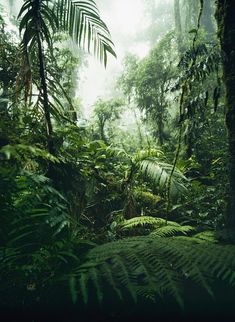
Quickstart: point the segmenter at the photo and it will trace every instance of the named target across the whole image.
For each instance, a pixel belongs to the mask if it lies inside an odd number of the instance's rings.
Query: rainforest
[[[231,321],[235,319],[235,23],[235,0],[18,0],[0,0],[0,321],[60,322],[85,321]]]

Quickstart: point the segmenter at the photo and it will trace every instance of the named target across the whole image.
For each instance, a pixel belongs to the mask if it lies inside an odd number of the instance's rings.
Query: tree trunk
[[[46,126],[47,144],[49,153],[54,154],[54,145],[52,135],[53,137],[53,129],[51,119],[50,108],[48,94],[48,90],[46,80],[46,71],[42,43],[40,34],[41,32],[41,0],[36,0],[35,3],[35,9],[37,13],[36,29],[37,33],[36,35],[37,39],[38,52],[39,64],[39,70],[41,86],[42,93],[43,99],[43,106],[45,121]]]
[[[164,135],[163,130],[164,132],[164,127],[162,118],[162,114],[160,113],[159,112],[158,119],[158,133],[159,145],[162,147],[164,143]]]
[[[105,131],[105,125],[106,121],[105,119],[101,119],[99,121],[99,125],[100,135],[101,141],[102,139],[107,146],[108,144],[108,139],[106,138]]]
[[[10,121],[11,119],[8,113],[8,108],[7,110],[8,104],[7,100],[8,96],[8,88],[4,83],[3,86],[3,90],[2,94],[0,98],[2,100],[0,103],[0,118],[3,123],[11,122]],[[7,135],[4,130],[5,126],[0,126],[0,148],[10,143]],[[5,99],[6,101],[3,100]]]
[[[192,133],[188,133],[186,139],[186,158],[189,159],[192,157],[193,153],[193,144]]]
[[[203,26],[207,34],[208,41],[209,40],[211,40],[211,36],[214,34],[215,30],[215,28],[213,22],[213,12],[212,1],[210,0],[205,0],[203,3],[203,10],[201,18],[202,27]]]
[[[174,8],[175,24],[176,34],[178,45],[178,50],[181,55],[183,51],[183,41],[182,26],[181,22],[180,5],[180,0],[174,0]]]
[[[137,116],[135,109],[133,109],[134,114],[135,118],[135,120],[137,127],[139,139],[139,143],[142,150],[143,148],[143,139],[141,131],[141,127],[139,122]]]
[[[229,150],[229,154],[230,158],[229,163],[229,175],[230,187],[227,212],[228,227],[232,226],[235,230],[235,0],[217,0],[217,10],[216,15],[218,26],[218,35],[220,40],[221,48],[223,52],[223,66],[224,80],[226,91],[226,123],[228,136]]]

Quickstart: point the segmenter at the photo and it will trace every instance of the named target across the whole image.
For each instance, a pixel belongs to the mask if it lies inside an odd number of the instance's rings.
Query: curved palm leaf
[[[158,158],[153,157],[149,157],[139,162],[139,167],[142,174],[148,177],[156,184],[161,188],[166,188],[168,182],[171,175],[172,167],[173,166],[169,164],[161,161],[160,162]],[[170,194],[173,198],[179,194],[184,194],[187,190],[187,189],[184,183],[186,183],[187,179],[179,170],[175,169],[173,174]]]
[[[116,57],[116,55],[113,49],[113,43],[110,38],[110,33],[106,25],[102,20],[96,5],[94,1],[92,0],[75,1],[69,0],[58,0],[56,4],[56,14],[58,18],[59,26],[60,29],[68,32],[72,39],[76,41],[82,48],[88,49],[89,53],[92,49],[93,53],[104,63],[105,67],[107,63],[107,51],[111,54]]]
[[[51,45],[51,32],[57,32],[59,27],[58,20],[55,14],[48,5],[48,1],[43,0],[39,1],[33,0],[35,1],[26,0],[21,9],[18,15],[18,19],[21,19],[19,27],[20,34],[24,30],[23,38],[23,42],[24,46],[32,48],[36,42],[37,31],[39,32],[42,39],[46,41],[49,46]]]
[[[151,149],[141,150],[136,153],[134,157],[134,160],[135,162],[142,161],[151,157],[158,158],[164,157],[164,152],[158,149],[152,148]]]
[[[101,18],[95,2],[92,0],[77,1],[67,0],[58,0],[54,2],[50,0],[26,0],[21,9],[18,16],[21,19],[19,28],[21,33],[24,29],[23,40],[24,46],[31,48],[35,45],[37,32],[40,30],[40,36],[50,47],[52,43],[51,34],[61,30],[66,32],[70,35],[72,39],[76,41],[79,46],[91,52],[91,51],[104,63],[105,67],[107,63],[107,53],[109,53],[116,57],[108,28]]]

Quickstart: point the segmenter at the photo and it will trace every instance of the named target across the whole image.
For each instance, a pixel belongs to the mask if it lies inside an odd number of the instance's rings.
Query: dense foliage
[[[234,314],[235,278],[234,182],[233,125],[235,111],[230,98],[232,83],[227,79],[235,73],[234,64],[228,70],[228,43],[232,39],[225,35],[231,21],[226,18],[226,6],[214,1],[168,1],[174,5],[174,15],[162,10],[158,19],[165,16],[170,19],[158,32],[153,28],[159,23],[153,16],[149,36],[153,48],[143,59],[128,53],[123,63],[123,71],[116,81],[119,96],[98,99],[94,105],[93,115],[88,121],[83,118],[80,99],[75,96],[81,67],[85,65],[84,49],[93,53],[106,67],[108,54],[116,56],[108,28],[101,18],[94,1],[63,1],[25,0],[16,21],[3,13],[0,18],[0,201],[1,208],[0,227],[0,307],[11,321],[10,308],[22,314],[30,313],[30,321],[38,321],[42,312],[42,320],[62,319],[62,313],[72,312],[77,320],[93,318],[97,313],[110,320],[178,315],[183,318],[193,314],[223,317]],[[213,16],[216,8],[220,35],[216,36],[216,22]],[[146,6],[158,11],[155,1],[146,1]],[[81,49],[73,52],[68,45],[74,41]],[[122,124],[132,117],[135,123]],[[93,308],[94,316],[87,314]],[[235,10],[235,6],[231,4],[230,10]]]

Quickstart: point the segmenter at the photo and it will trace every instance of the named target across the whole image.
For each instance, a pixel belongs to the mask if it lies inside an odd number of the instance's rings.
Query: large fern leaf
[[[195,228],[189,225],[182,225],[176,222],[172,221],[166,221],[164,225],[157,227],[151,234],[151,236],[160,237],[172,237],[180,235],[185,235],[192,234],[194,231],[195,233]]]
[[[149,216],[138,216],[140,217],[136,217],[126,220],[124,220],[120,225],[122,229],[133,229],[137,227],[146,226],[158,227],[163,226],[166,222],[166,220],[162,218],[157,218]]]
[[[196,285],[201,287],[211,294],[211,283],[217,279],[222,280],[235,287],[235,246],[220,246],[212,244],[199,244],[191,242],[190,238],[182,240],[175,238],[164,238],[149,236],[145,237],[128,238],[93,248],[87,255],[85,263],[78,267],[73,273],[79,283],[78,287],[82,292],[85,299],[89,302],[89,293],[93,287],[102,289],[102,298],[111,294],[105,294],[105,286],[109,285],[118,295],[125,295],[125,291],[128,291],[134,300],[143,295],[151,298],[165,294],[171,294],[177,301],[181,305],[183,305],[183,286],[186,280],[191,282]]]
[[[147,227],[152,229],[151,236],[164,237],[171,237],[181,235],[187,235],[191,233],[195,232],[195,228],[191,226],[187,225],[180,225],[180,224],[173,221],[166,221],[165,219],[161,218],[154,217],[148,216],[138,216],[140,217],[135,217],[124,221],[120,223],[120,228],[125,231],[126,230],[134,230],[139,227]]]
[[[195,231],[195,230],[196,229],[191,226],[182,226],[173,222],[168,222],[168,224],[158,228],[150,234],[152,235],[150,236],[167,237],[171,237],[179,235],[187,235]]]

